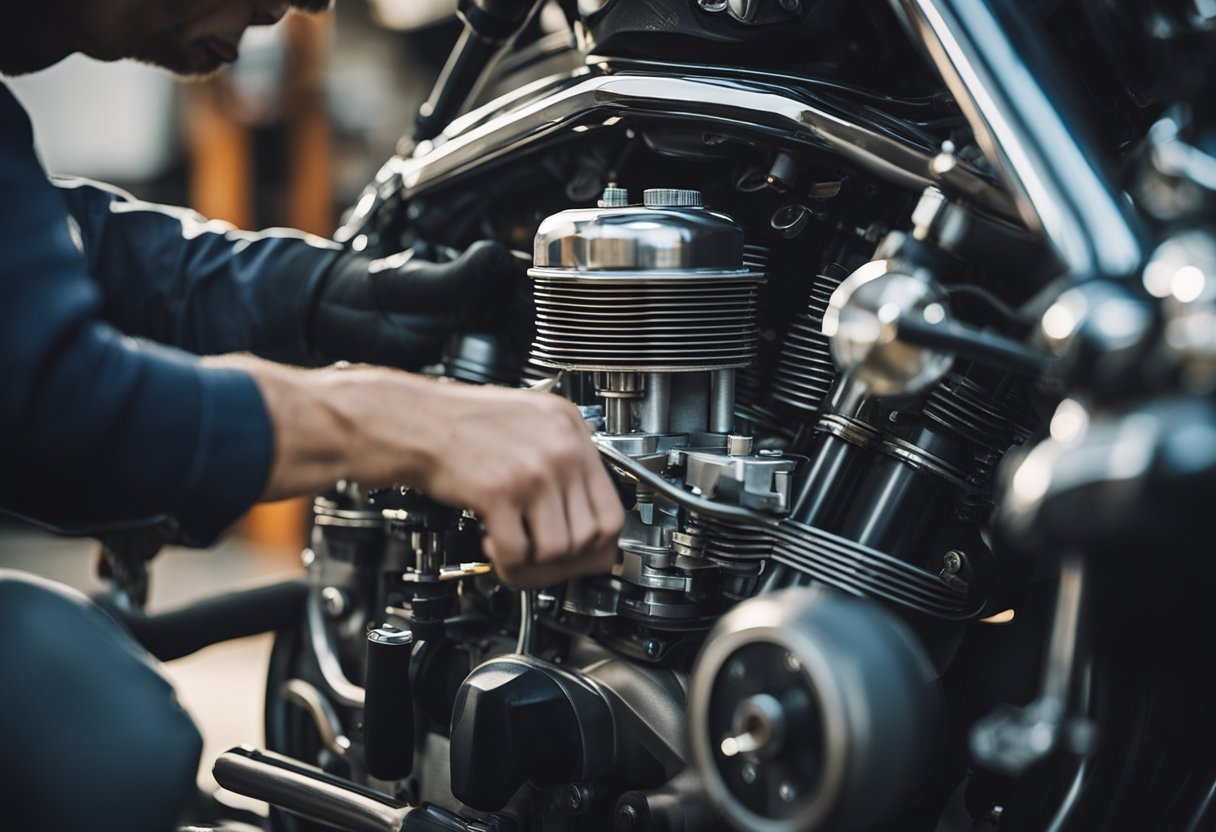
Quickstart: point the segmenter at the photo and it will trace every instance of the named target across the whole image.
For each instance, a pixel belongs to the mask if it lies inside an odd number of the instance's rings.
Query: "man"
[[[169,515],[187,543],[206,544],[253,503],[315,492],[345,478],[369,485],[400,484],[419,488],[438,500],[474,509],[486,528],[485,551],[507,582],[532,587],[611,567],[623,512],[576,409],[555,396],[436,382],[384,368],[302,369],[277,363],[380,359],[410,348],[409,334],[394,326],[395,313],[450,313],[456,301],[491,297],[511,269],[508,252],[491,244],[474,247],[451,265],[372,263],[317,239],[291,233],[241,234],[183,211],[150,206],[91,183],[48,180],[33,151],[31,127],[18,102],[0,86],[0,507],[61,526],[95,526]],[[0,829],[168,829],[190,790],[198,754],[198,736],[141,654],[96,609],[43,583],[0,575]],[[0,73],[33,72],[78,51],[107,61],[131,56],[185,74],[207,74],[234,60],[245,27],[272,24],[289,11],[283,0],[43,0],[41,4],[9,2],[0,13]],[[307,11],[326,6],[321,0],[292,0]]]

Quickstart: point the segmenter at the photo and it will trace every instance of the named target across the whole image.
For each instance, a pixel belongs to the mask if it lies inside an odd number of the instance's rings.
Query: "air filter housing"
[[[702,208],[699,191],[655,189],[646,191],[644,205],[565,210],[543,221],[535,238],[534,267],[530,271],[538,316],[532,358],[541,365],[579,371],[678,372],[736,368],[752,363],[757,350],[756,297],[763,275],[743,266],[743,231],[731,217]]]

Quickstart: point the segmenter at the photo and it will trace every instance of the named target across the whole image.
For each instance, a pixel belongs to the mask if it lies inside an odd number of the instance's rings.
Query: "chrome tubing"
[[[1002,172],[1013,193],[1021,220],[1048,240],[1064,267],[1075,277],[1125,278],[1137,274],[1146,255],[1141,229],[1113,183],[1100,167],[1100,154],[1064,107],[1064,99],[1049,80],[1063,77],[1046,47],[1046,34],[1036,36],[1032,21],[1016,18],[1023,13],[1018,2],[1004,3],[999,17],[993,0],[891,0],[927,53],[963,111],[983,151]]]
[[[947,193],[1004,216],[1017,217],[1013,202],[1001,186],[965,164],[933,165],[939,150],[928,138],[911,131],[901,136],[893,130],[893,123],[845,99],[794,88],[788,77],[770,83],[746,78],[724,79],[707,68],[673,64],[662,70],[616,69],[611,61],[600,61],[574,74],[539,80],[453,121],[437,140],[419,144],[413,157],[392,159],[378,178],[391,174],[407,199],[524,146],[575,128],[596,129],[621,118],[678,116],[682,120],[699,120],[730,130],[765,133],[834,153],[894,184],[918,190],[933,184]]]
[[[216,760],[213,770],[217,782],[223,787],[238,794],[264,801],[291,813],[348,832],[400,832],[413,808],[294,760],[273,753],[242,746],[223,753]]]

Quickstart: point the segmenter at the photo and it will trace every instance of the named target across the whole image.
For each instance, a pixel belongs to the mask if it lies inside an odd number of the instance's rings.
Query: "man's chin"
[[[216,76],[227,64],[224,60],[207,50],[186,49],[186,50],[139,56],[136,61],[167,70],[182,79],[190,81],[201,81]]]

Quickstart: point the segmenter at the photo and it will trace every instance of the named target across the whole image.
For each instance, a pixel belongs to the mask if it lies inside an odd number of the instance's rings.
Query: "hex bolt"
[[[646,642],[645,647],[646,655],[652,658],[657,657],[661,651],[661,645],[656,639],[651,639]]]
[[[943,556],[943,571],[945,574],[954,575],[960,571],[963,565],[963,557],[961,552],[954,550],[950,550]]]

